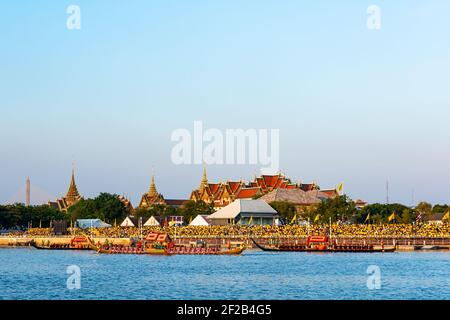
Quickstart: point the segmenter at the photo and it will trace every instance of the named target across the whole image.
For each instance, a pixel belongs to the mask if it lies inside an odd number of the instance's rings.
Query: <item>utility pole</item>
[[[26,184],[26,206],[30,206],[30,179],[31,178],[27,177]]]
[[[389,204],[389,182],[387,179],[386,184],[386,204]]]

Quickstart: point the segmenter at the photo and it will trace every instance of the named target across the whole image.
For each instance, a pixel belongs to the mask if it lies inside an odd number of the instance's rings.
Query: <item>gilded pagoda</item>
[[[57,209],[63,212],[67,212],[70,207],[78,202],[81,198],[76,185],[75,178],[74,168],[72,168],[72,174],[70,183],[69,188],[65,196],[61,198],[56,200],[55,202],[49,201],[48,205]]]
[[[163,195],[157,191],[154,174],[153,174],[148,192],[143,194],[138,207],[142,209],[149,209],[156,205],[165,205],[174,207],[178,208],[181,207],[188,202],[188,200],[180,199],[165,199]]]

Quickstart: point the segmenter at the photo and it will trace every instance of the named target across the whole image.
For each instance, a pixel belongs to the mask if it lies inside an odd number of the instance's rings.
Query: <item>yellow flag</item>
[[[365,220],[365,222],[369,221],[370,217],[370,212],[369,212]]]
[[[446,211],[448,212],[442,217],[442,221],[445,221],[448,220],[446,221],[450,220],[450,211]]]
[[[315,222],[319,221],[320,217],[320,214],[317,214],[314,220],[314,222]]]
[[[189,220],[189,225],[192,221],[192,215]]]
[[[394,212],[388,217],[388,221],[390,222],[396,218],[395,212]]]
[[[296,223],[297,216],[297,212],[292,219],[291,222],[292,225],[295,221]]]
[[[343,190],[343,183],[339,184],[339,185],[337,189],[338,193],[341,194]]]
[[[253,219],[253,217],[251,216],[249,221],[248,224],[249,225],[252,223]]]
[[[170,227],[176,224],[176,222],[175,221],[171,221],[168,223]]]

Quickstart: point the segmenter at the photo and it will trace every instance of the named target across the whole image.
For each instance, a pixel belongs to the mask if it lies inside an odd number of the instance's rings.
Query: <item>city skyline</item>
[[[67,4],[43,1],[1,4],[0,36],[2,40],[0,84],[1,118],[0,203],[5,203],[23,186],[28,175],[34,184],[56,198],[67,192],[72,160],[77,163],[77,182],[83,197],[94,197],[101,191],[128,195],[135,205],[149,184],[154,166],[159,192],[170,198],[186,198],[201,178],[202,164],[178,165],[171,162],[172,133],[179,128],[192,129],[195,121],[203,121],[205,128],[228,129],[280,129],[280,170],[296,181],[316,181],[325,189],[344,181],[346,193],[354,199],[385,203],[388,180],[390,201],[411,205],[413,194],[416,202],[447,203],[450,187],[449,104],[448,77],[450,73],[448,33],[450,23],[446,17],[450,4],[443,1],[397,1],[377,1],[382,19],[380,30],[367,30],[367,2],[315,4],[303,2],[250,1],[245,4],[221,1],[212,3],[175,1],[164,3],[134,2],[130,4],[76,1],[81,10],[81,30],[67,30]],[[208,165],[208,175],[212,181],[251,179],[261,165]]]

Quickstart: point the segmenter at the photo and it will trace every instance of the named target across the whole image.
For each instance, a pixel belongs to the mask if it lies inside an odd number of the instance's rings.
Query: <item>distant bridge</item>
[[[36,205],[47,204],[49,200],[55,201],[56,197],[48,192],[30,183],[30,205]],[[26,182],[18,191],[7,200],[5,204],[26,203],[27,193],[27,187]]]

